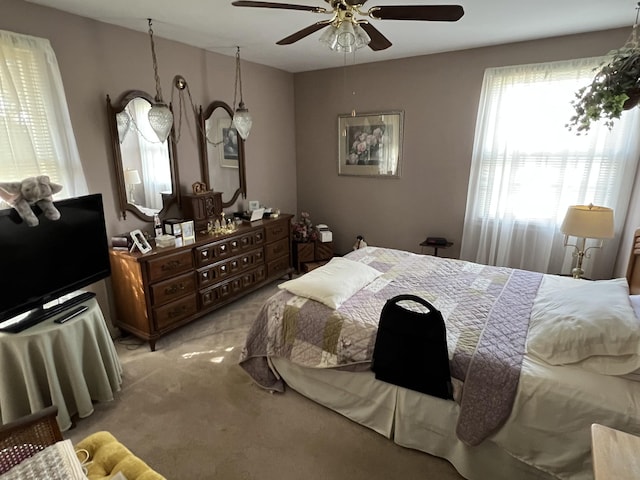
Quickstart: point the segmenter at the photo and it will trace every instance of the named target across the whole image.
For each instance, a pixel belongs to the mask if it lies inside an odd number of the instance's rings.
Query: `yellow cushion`
[[[163,476],[152,470],[149,466],[130,451],[109,432],[104,431],[94,433],[81,441],[75,446],[76,450],[83,449],[88,451],[91,463],[87,466],[89,480],[105,480],[120,472],[129,480],[167,480]]]

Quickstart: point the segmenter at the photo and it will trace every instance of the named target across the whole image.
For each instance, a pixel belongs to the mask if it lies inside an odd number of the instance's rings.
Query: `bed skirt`
[[[556,478],[515,458],[490,440],[473,447],[467,446],[457,438],[455,431],[460,408],[456,402],[426,395],[377,380],[372,372],[347,372],[329,369],[317,369],[299,366],[281,358],[270,358],[273,367],[289,387],[306,397],[345,416],[350,419],[383,435],[401,446],[419,450],[448,460],[460,474],[469,480],[504,479],[535,480]]]

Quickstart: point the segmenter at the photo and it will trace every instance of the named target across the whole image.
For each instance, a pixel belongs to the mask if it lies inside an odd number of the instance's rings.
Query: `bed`
[[[402,445],[448,459],[462,476],[470,480],[499,479],[592,479],[590,425],[597,423],[640,435],[640,319],[640,229],[636,233],[627,278],[590,281],[473,263],[370,246],[351,253],[305,275],[281,284],[281,290],[265,302],[247,337],[240,364],[256,383],[269,391],[284,391],[285,385]],[[442,311],[447,327],[447,340],[454,391],[454,400],[437,398],[377,380],[370,367],[380,312],[387,299],[402,293],[418,294]]]

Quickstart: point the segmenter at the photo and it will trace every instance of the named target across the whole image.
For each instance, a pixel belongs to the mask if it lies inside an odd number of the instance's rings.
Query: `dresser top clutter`
[[[112,281],[116,310],[115,324],[121,329],[149,342],[151,350],[155,350],[156,341],[163,335],[243,296],[278,278],[292,274],[291,233],[290,223],[293,216],[289,214],[282,214],[275,218],[240,224],[232,233],[211,234],[197,229],[195,239],[181,246],[155,247],[146,254],[112,249],[110,253],[112,272]]]

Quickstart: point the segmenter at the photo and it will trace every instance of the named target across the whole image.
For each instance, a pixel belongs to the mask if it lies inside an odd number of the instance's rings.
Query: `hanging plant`
[[[591,84],[579,89],[575,95],[575,99],[571,103],[575,110],[575,115],[571,117],[567,127],[571,130],[575,129],[577,133],[586,132],[590,129],[592,123],[604,119],[604,124],[611,130],[615,120],[619,119],[623,111],[635,107],[640,99],[640,47],[636,38],[637,16],[631,36],[623,47],[609,53],[609,60],[598,68]]]
[[[606,127],[612,128],[615,120],[619,119],[624,110],[635,107],[640,99],[640,48],[634,47],[620,49],[613,52],[610,61],[600,67],[591,84],[578,90],[576,98],[572,103],[576,113],[570,118],[569,129],[576,129],[578,133],[589,130],[592,123],[604,118]]]

